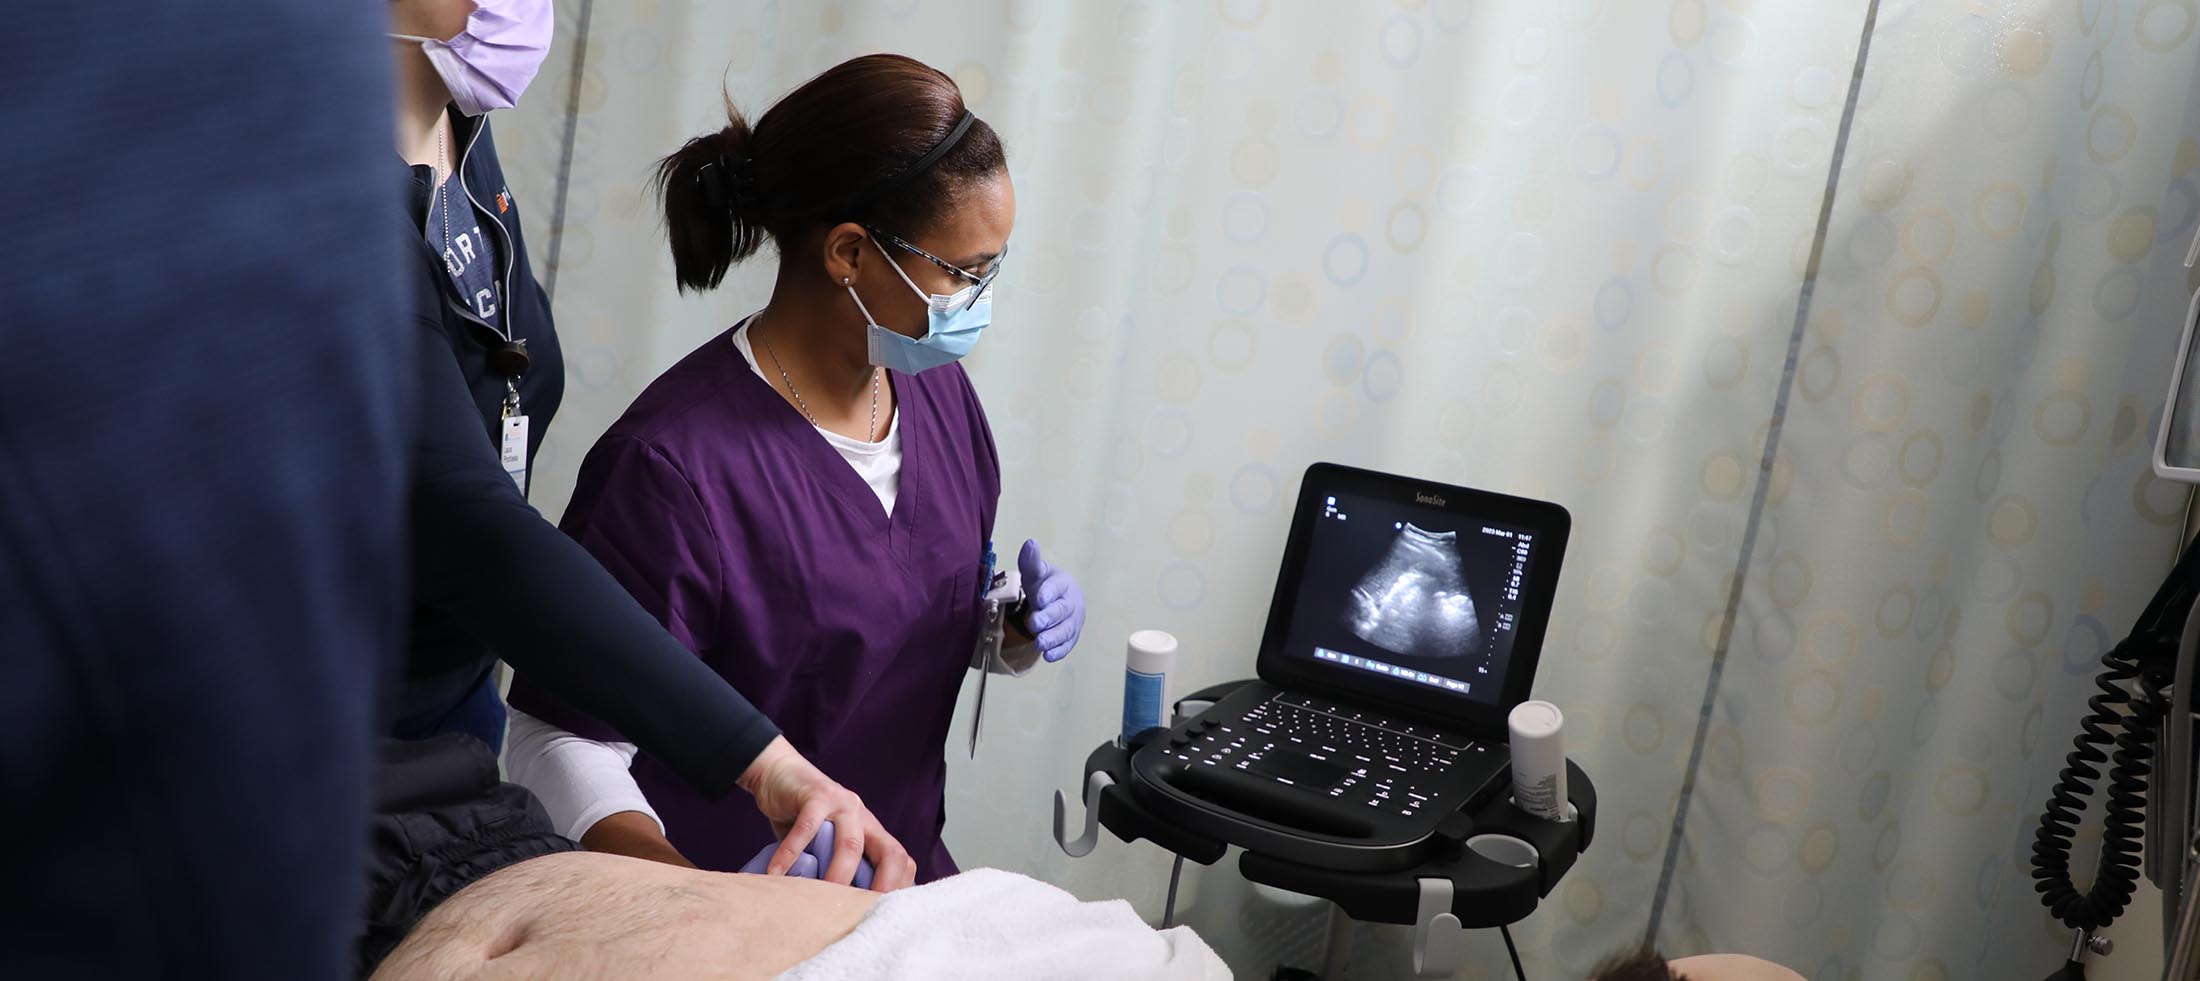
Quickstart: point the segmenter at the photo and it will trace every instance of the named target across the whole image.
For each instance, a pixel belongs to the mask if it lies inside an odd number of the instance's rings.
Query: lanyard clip
[[[520,414],[520,399],[515,380],[507,377],[507,387],[502,406],[502,419],[510,419]]]

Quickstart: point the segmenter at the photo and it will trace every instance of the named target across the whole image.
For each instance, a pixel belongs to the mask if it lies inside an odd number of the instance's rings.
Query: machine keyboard
[[[1284,694],[1247,712],[1244,720],[1259,734],[1283,737],[1328,754],[1346,754],[1363,762],[1377,762],[1408,773],[1430,773],[1446,771],[1472,741],[1327,703],[1299,704],[1303,696]]]
[[[1296,693],[1282,693],[1250,709],[1230,723],[1207,719],[1171,738],[1168,753],[1185,764],[1226,767],[1404,818],[1419,817],[1432,805],[1447,809],[1460,803],[1438,789],[1451,783],[1440,778],[1466,758],[1486,758],[1489,748],[1453,733],[1414,725]]]

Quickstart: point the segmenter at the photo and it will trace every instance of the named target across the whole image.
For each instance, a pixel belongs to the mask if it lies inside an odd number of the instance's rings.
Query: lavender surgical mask
[[[495,109],[512,108],[538,71],[551,45],[555,11],[551,0],[479,0],[464,29],[449,40],[393,34],[393,38],[418,42],[449,90],[455,105],[465,116],[476,117]]]

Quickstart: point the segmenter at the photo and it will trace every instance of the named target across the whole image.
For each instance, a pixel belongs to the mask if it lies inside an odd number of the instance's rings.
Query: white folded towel
[[[1230,981],[1229,968],[1188,927],[1154,931],[1122,900],[1085,903],[1057,887],[1014,873],[983,868],[884,896],[849,935],[779,977],[779,981],[867,981],[888,977],[902,981],[1130,981]]]

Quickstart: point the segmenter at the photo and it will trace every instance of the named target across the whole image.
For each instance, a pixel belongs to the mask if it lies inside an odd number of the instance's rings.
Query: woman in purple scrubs
[[[736,112],[722,131],[694,139],[660,164],[658,175],[679,286],[707,290],[770,239],[781,257],[769,304],[688,356],[650,386],[588,454],[563,525],[678,637],[775,721],[800,751],[860,796],[917,861],[919,882],[956,871],[943,845],[945,745],[955,700],[980,639],[1001,474],[992,436],[975,390],[959,364],[990,318],[991,283],[1007,250],[1016,204],[999,136],[967,110],[947,76],[908,58],[877,54],[838,65],[792,92],[751,126]],[[521,674],[514,683],[511,776],[539,793],[562,832],[593,848],[722,870],[738,869],[776,836],[753,808],[705,800],[607,726],[560,703]],[[1059,660],[1075,646],[1085,613],[1078,585],[1029,542],[1005,560],[1028,599],[1007,612],[1008,665]]]

